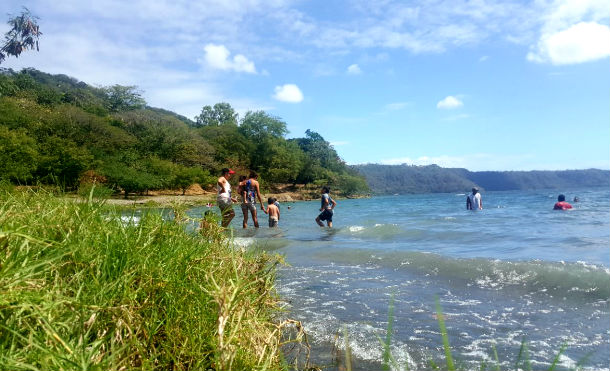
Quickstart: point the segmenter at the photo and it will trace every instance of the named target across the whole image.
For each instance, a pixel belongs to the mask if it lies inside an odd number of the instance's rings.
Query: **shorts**
[[[277,218],[273,217],[269,217],[268,222],[269,222],[269,226],[270,228],[277,227],[279,222]]]
[[[333,215],[333,211],[329,209],[325,209],[318,215],[318,219],[322,221],[327,221],[332,222]]]
[[[217,199],[217,204],[220,209],[222,214],[224,214],[229,211],[228,210],[232,209],[232,203],[231,199],[219,199],[221,198]]]
[[[257,212],[256,211],[256,204],[252,203],[248,202],[250,203],[242,203],[241,206],[242,211],[246,213],[249,210],[253,213]]]

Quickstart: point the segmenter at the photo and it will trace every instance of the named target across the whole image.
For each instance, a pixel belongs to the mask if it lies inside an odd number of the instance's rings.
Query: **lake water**
[[[573,368],[584,358],[585,369],[608,369],[610,360],[610,189],[564,191],[569,201],[578,196],[580,200],[571,211],[552,211],[558,191],[483,192],[483,212],[465,211],[465,194],[433,194],[375,197],[368,199],[339,200],[334,214],[334,229],[320,228],[314,222],[320,202],[282,203],[280,229],[269,229],[262,213],[260,229],[241,230],[241,210],[236,209],[237,215],[233,222],[236,244],[256,247],[284,255],[288,265],[279,270],[277,289],[287,304],[288,316],[303,322],[313,347],[312,360],[319,365],[330,365],[334,346],[343,347],[343,330],[347,330],[355,370],[381,369],[382,348],[377,337],[385,339],[388,322],[388,309],[392,294],[395,299],[391,350],[401,369],[428,368],[430,358],[444,365],[441,337],[435,313],[436,297],[441,304],[454,356],[464,365],[480,365],[482,360],[492,364],[494,343],[503,369],[514,366],[523,337],[526,341],[532,369],[547,368],[564,343],[567,348],[559,360],[561,368]],[[190,210],[191,215],[200,217],[203,208]]]

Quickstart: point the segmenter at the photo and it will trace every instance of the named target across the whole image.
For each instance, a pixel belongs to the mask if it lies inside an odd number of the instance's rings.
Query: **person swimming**
[[[561,194],[558,197],[558,202],[556,202],[553,208],[555,210],[565,210],[572,209],[572,205],[565,201],[565,195]]]

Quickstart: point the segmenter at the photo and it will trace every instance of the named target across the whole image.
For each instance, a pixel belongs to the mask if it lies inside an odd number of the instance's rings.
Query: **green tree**
[[[195,117],[197,127],[205,126],[237,125],[238,121],[238,114],[234,110],[229,103],[216,103],[213,107],[207,105],[203,107],[201,114]]]
[[[109,111],[113,112],[128,111],[142,108],[146,105],[146,101],[143,99],[141,91],[135,86],[111,85],[113,86],[104,87],[102,90],[105,96],[106,102],[106,107]]]
[[[109,182],[114,188],[118,188],[124,191],[124,197],[127,198],[130,193],[142,193],[147,190],[159,187],[159,179],[152,174],[144,172],[119,162],[114,163],[107,163],[103,169],[102,172],[107,178]]]
[[[268,175],[268,172],[272,167],[271,163],[274,159],[274,154],[279,142],[286,140],[282,137],[287,133],[286,123],[279,118],[268,114],[263,111],[252,112],[248,111],[244,117],[238,129],[251,144],[252,149],[249,153],[250,163],[251,168],[260,172],[264,175]]]
[[[0,73],[0,97],[5,96],[14,96],[18,90],[19,89],[17,85],[15,83],[14,78],[5,74]]]
[[[144,155],[151,155],[187,166],[198,166],[210,169],[215,167],[214,156],[214,147],[211,145],[194,130],[182,121],[175,117],[162,112],[147,109],[120,113],[115,115],[121,122],[124,129],[139,140],[136,148]]]
[[[86,148],[80,147],[70,140],[53,136],[47,138],[39,145],[40,151],[40,159],[38,168],[36,172],[41,181],[63,185],[68,188],[72,188],[76,186],[82,172],[88,169],[92,163],[93,157]]]
[[[38,164],[38,155],[35,140],[29,137],[23,129],[17,130],[10,130],[4,126],[0,126],[0,179],[16,182],[27,182],[33,178],[33,174]]]
[[[173,177],[171,183],[171,188],[178,188],[182,190],[182,194],[184,195],[188,187],[195,183],[204,183],[208,182],[210,177],[210,173],[199,168],[195,167],[187,167],[179,165],[175,167]]]
[[[34,49],[39,50],[38,40],[41,34],[37,21],[38,17],[33,16],[27,8],[24,8],[21,15],[9,18],[8,25],[10,26],[10,30],[5,35],[5,42],[0,51],[0,64],[4,61],[7,56],[12,56],[17,57],[24,51],[28,49]]]
[[[256,142],[266,139],[270,137],[277,138],[283,138],[288,132],[285,122],[278,117],[270,115],[263,111],[255,111],[257,112],[248,111],[244,117],[239,128],[245,137]]]
[[[200,134],[214,149],[214,159],[216,163],[225,165],[231,167],[240,167],[249,168],[251,163],[251,153],[254,151],[255,143],[249,140],[240,132],[238,127],[233,125],[222,125],[220,126],[205,126],[198,129]]]
[[[306,156],[296,143],[283,140],[276,139],[274,140],[269,140],[268,157],[269,161],[265,164],[270,181],[285,183],[288,182],[295,183],[304,165],[306,158]]]

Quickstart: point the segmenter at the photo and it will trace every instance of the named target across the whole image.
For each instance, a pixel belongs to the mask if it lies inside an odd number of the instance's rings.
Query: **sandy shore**
[[[216,206],[216,193],[204,190],[198,185],[194,185],[187,190],[183,196],[180,192],[171,190],[150,192],[149,195],[137,196],[131,196],[127,199],[120,197],[112,198],[107,200],[108,204],[124,206],[130,206],[134,205],[143,206],[151,206],[170,207],[177,204],[189,206],[193,205],[205,205],[209,203]],[[309,200],[313,199],[312,195],[319,196],[309,190],[302,189],[293,190],[295,189],[287,190],[288,186],[284,187],[279,187],[275,186],[272,192],[262,192],[261,197],[266,204],[267,197],[274,197],[280,202],[291,202]]]

